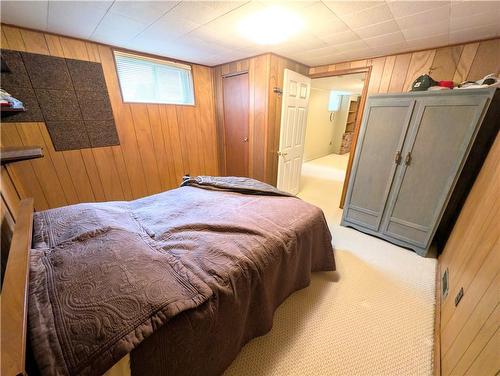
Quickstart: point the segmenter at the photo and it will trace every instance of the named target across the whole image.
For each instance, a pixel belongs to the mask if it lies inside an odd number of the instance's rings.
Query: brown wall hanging
[[[23,103],[27,111],[18,113],[2,118],[2,122],[45,122],[56,151],[59,151],[118,145],[119,141],[101,63],[97,63],[1,49],[1,59],[9,68],[10,72],[1,73],[1,87]]]

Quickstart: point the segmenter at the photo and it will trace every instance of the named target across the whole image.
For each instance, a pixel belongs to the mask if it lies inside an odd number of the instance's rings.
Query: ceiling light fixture
[[[303,22],[299,16],[287,9],[275,6],[271,6],[248,16],[240,21],[238,25],[238,31],[242,36],[259,44],[277,44],[285,41],[301,30],[303,26]]]

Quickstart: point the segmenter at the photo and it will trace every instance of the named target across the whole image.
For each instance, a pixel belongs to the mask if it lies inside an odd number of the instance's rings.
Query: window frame
[[[123,104],[133,104],[154,105],[177,106],[181,106],[196,107],[196,94],[195,75],[192,63],[184,61],[156,55],[133,51],[127,50],[128,49],[113,48],[112,51],[114,66],[119,88],[121,100]],[[189,66],[191,75],[193,92],[193,103],[175,103],[151,102],[125,101],[122,88],[120,77],[118,71],[118,69],[115,52],[126,54],[140,58],[144,58],[146,60],[157,61],[160,63],[166,64],[182,65]]]

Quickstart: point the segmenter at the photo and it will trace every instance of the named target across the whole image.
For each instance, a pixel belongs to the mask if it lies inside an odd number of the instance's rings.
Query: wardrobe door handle
[[[401,160],[401,151],[398,150],[395,155],[395,157],[394,162],[398,165],[400,164]]]
[[[411,152],[408,152],[405,158],[405,164],[406,166],[410,165],[412,159]]]

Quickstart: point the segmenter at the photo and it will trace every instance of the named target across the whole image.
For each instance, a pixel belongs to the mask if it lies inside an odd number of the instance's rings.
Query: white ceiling
[[[310,66],[314,66],[446,45],[500,36],[500,1],[256,1],[110,1],[1,1],[1,22],[77,37],[140,51],[208,65],[215,65],[266,52],[273,52],[296,60]],[[243,38],[236,31],[238,23],[244,16],[272,5],[288,8],[302,17],[304,24],[302,31],[287,42],[275,45],[258,45]]]
[[[330,91],[339,91],[348,92],[352,94],[361,94],[364,84],[366,73],[358,73],[356,74],[352,74],[313,79],[311,82],[311,88],[316,89]]]

